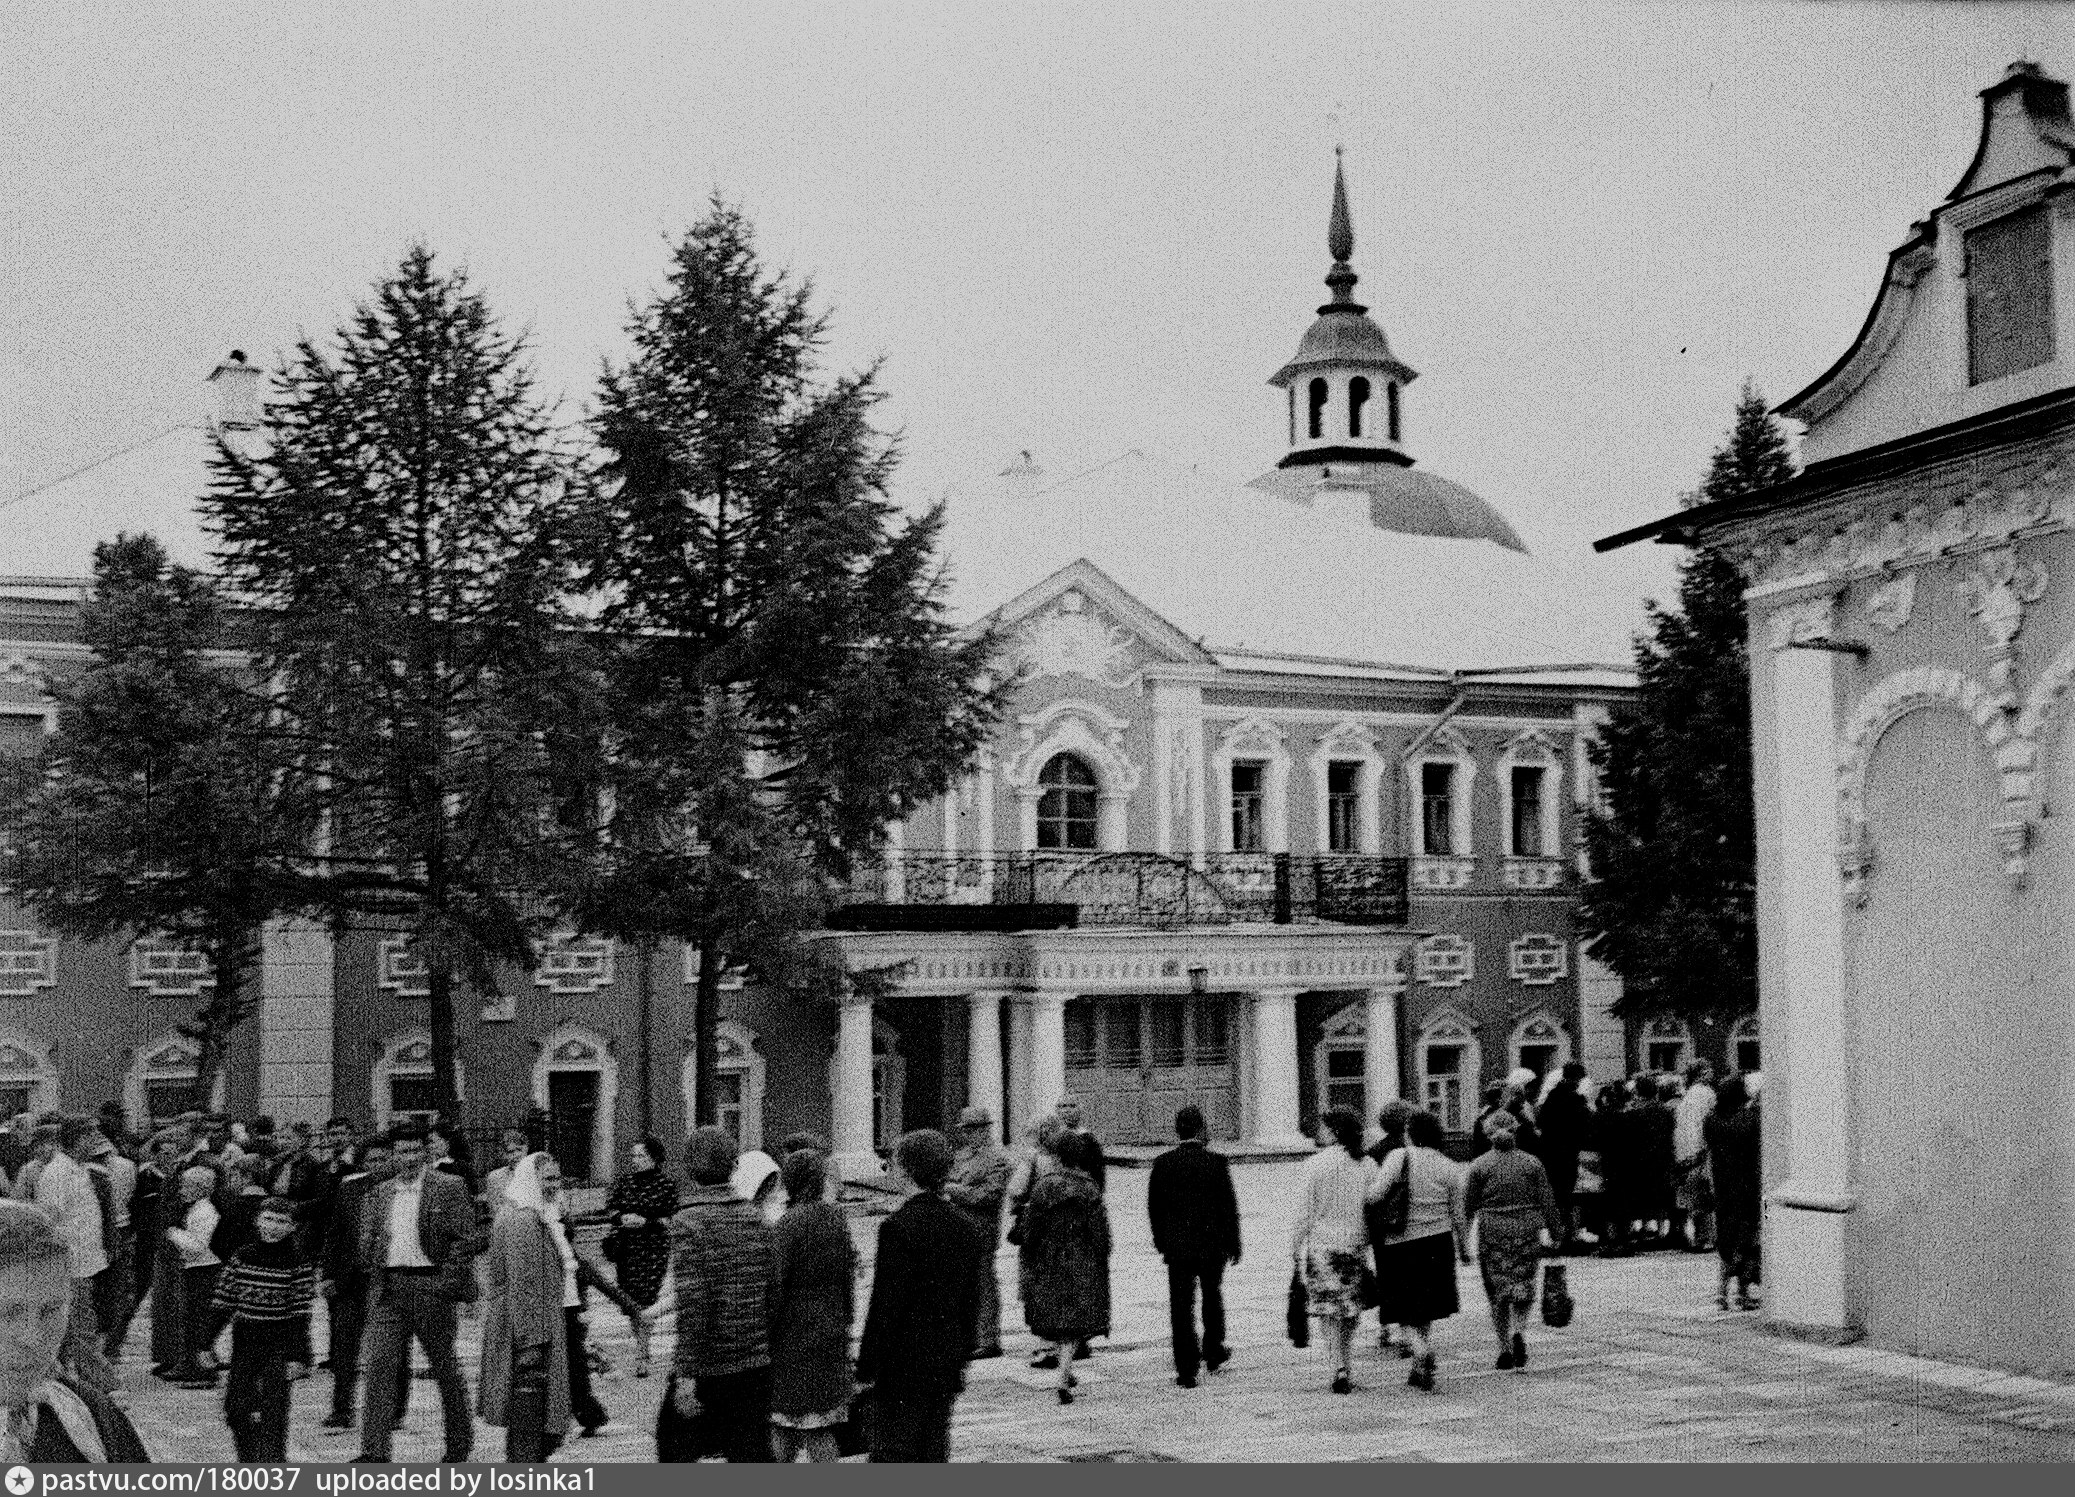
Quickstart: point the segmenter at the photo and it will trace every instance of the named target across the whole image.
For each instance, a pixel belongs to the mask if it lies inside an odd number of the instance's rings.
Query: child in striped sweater
[[[225,1413],[241,1462],[280,1462],[285,1460],[291,1383],[304,1375],[311,1360],[309,1321],[316,1290],[316,1271],[294,1238],[295,1217],[289,1201],[269,1196],[260,1207],[256,1222],[259,1240],[238,1250],[223,1267],[216,1285],[203,1356],[210,1367],[215,1363],[213,1348],[226,1323],[232,1327],[232,1349],[225,1398]]]

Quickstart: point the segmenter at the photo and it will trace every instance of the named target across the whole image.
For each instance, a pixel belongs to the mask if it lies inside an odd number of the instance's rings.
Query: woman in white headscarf
[[[491,1231],[486,1263],[488,1286],[479,1386],[479,1407],[485,1422],[506,1427],[506,1460],[517,1462],[543,1462],[562,1442],[571,1421],[568,1330],[580,1304],[575,1254],[560,1220],[560,1167],[545,1153],[529,1153],[513,1167]]]
[[[742,1154],[729,1181],[736,1196],[756,1207],[768,1225],[775,1225],[786,1209],[787,1201],[780,1177],[780,1166],[770,1155],[759,1150]]]

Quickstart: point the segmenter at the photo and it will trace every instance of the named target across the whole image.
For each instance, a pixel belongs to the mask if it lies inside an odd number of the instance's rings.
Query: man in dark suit
[[[373,1188],[361,1213],[361,1259],[371,1276],[367,1328],[368,1365],[359,1462],[389,1463],[394,1412],[398,1408],[409,1343],[414,1337],[425,1351],[441,1391],[445,1437],[444,1464],[464,1462],[472,1449],[473,1423],[467,1384],[455,1352],[456,1305],[476,1299],[473,1259],[487,1247],[468,1188],[459,1178],[430,1168],[424,1127],[405,1123],[392,1130],[394,1173]]]
[[[327,1302],[330,1338],[328,1352],[333,1378],[331,1413],[323,1422],[326,1429],[341,1431],[353,1429],[361,1350],[366,1323],[369,1275],[360,1253],[366,1204],[375,1187],[391,1173],[392,1146],[388,1138],[377,1134],[362,1150],[363,1168],[339,1179],[317,1258],[323,1296]]]
[[[932,1129],[902,1135],[894,1151],[895,1164],[909,1196],[880,1226],[873,1284],[857,1361],[857,1381],[871,1387],[870,1458],[873,1462],[948,1462],[952,1408],[964,1385],[965,1369],[975,1345],[979,1306],[978,1266],[982,1248],[979,1230],[941,1195],[955,1158],[947,1138]]]
[[[1176,1384],[1185,1388],[1196,1387],[1199,1364],[1214,1374],[1228,1359],[1221,1277],[1227,1264],[1236,1265],[1242,1256],[1239,1217],[1229,1162],[1206,1145],[1204,1117],[1192,1103],[1178,1110],[1174,1126],[1181,1143],[1155,1159],[1148,1184],[1148,1209],[1154,1245],[1167,1264]],[[1200,1281],[1203,1301],[1203,1331],[1200,1354],[1195,1318],[1196,1287]]]

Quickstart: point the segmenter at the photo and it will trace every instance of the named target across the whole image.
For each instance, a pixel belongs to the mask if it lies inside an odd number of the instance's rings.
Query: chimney
[[[217,403],[211,426],[219,434],[257,429],[261,422],[261,371],[249,363],[244,351],[235,349],[207,376],[207,382],[215,387]]]
[[[1043,469],[1034,464],[1031,452],[1027,449],[1021,451],[1016,459],[998,475],[1004,479],[1008,499],[1017,502],[1026,501],[1036,496],[1044,473]]]

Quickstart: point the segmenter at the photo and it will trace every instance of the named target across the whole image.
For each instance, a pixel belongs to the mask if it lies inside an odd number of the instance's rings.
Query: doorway
[[[1065,1013],[1067,1089],[1082,1101],[1089,1124],[1103,1140],[1129,1146],[1171,1143],[1174,1114],[1190,1102],[1202,1109],[1211,1138],[1232,1139],[1238,1136],[1238,1098],[1231,1048],[1230,998],[1214,995],[1168,997],[1075,999],[1068,1003]]]
[[[598,1162],[595,1156],[596,1131],[602,1080],[596,1071],[553,1071],[548,1074],[549,1150],[560,1165],[564,1178],[571,1183],[589,1183],[596,1175]]]

